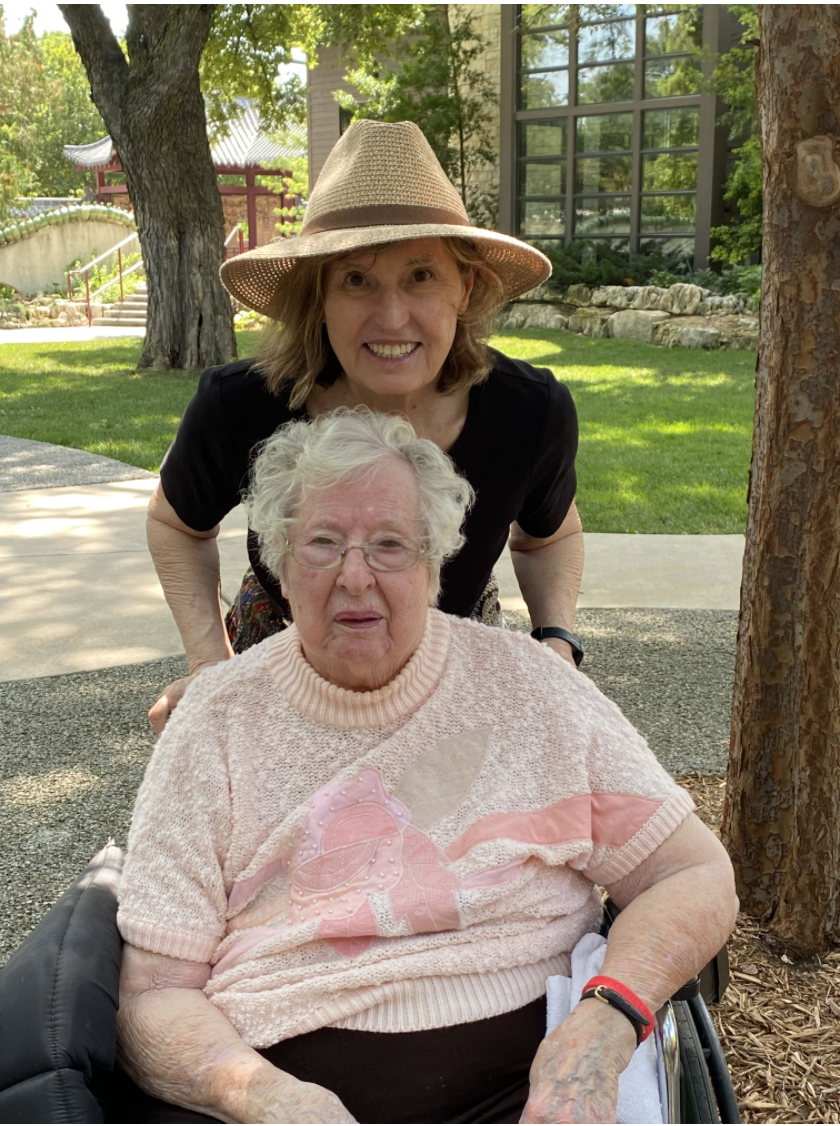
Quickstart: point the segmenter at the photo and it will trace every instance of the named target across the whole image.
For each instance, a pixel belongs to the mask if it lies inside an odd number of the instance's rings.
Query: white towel
[[[662,1124],[663,1118],[660,1096],[660,1079],[657,1055],[656,1035],[652,1034],[635,1051],[630,1063],[620,1077],[617,1110],[617,1122],[624,1124]],[[571,977],[555,976],[547,978],[547,1032],[551,1032],[566,1018],[578,1002],[584,985],[601,970],[607,941],[596,932],[582,936],[571,955]]]

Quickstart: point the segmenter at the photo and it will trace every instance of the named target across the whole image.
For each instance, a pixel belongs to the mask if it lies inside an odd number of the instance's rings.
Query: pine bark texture
[[[840,553],[840,219],[838,155],[834,141],[840,138],[840,6],[761,5],[757,76],[764,184],[763,282],[755,422],[737,650],[729,770],[723,834],[735,866],[742,907],[806,955],[840,942],[840,608],[838,580]]]
[[[133,205],[148,283],[148,321],[139,368],[196,369],[228,361],[236,355],[231,302],[217,274],[224,257],[224,218],[207,136],[205,109],[199,82],[199,61],[210,32],[213,5],[128,5],[127,59],[98,5],[60,5],[91,84],[92,97],[105,122],[121,162]]]

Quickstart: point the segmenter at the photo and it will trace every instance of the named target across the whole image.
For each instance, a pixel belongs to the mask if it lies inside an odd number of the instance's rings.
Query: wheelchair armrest
[[[100,851],[82,875],[65,892],[0,972],[0,1122],[103,1122],[100,1105],[88,1087],[95,1068],[113,1069],[116,1049],[116,1021],[122,942],[116,923],[116,892],[123,862],[123,851],[111,844]]]

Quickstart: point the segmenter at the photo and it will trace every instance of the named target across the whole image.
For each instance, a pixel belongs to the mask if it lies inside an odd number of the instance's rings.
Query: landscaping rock
[[[557,295],[549,289],[545,284],[542,284],[522,295],[518,300],[526,302],[545,302],[555,300]]]
[[[592,306],[597,307],[610,306],[617,309],[626,307],[625,287],[615,285],[611,286],[603,286],[593,291],[591,301]]]
[[[576,284],[568,287],[565,297],[566,302],[574,305],[583,306],[589,306],[592,296],[592,290],[587,286],[580,284]]]
[[[595,338],[605,338],[610,336],[610,321],[613,315],[609,310],[594,309],[589,307],[579,308],[579,309],[568,318],[568,330]]]
[[[652,285],[651,286],[633,287],[637,290],[628,308],[635,310],[658,310],[660,307],[660,302],[662,297],[669,291]]]
[[[680,346],[687,348],[716,349],[720,346],[721,336],[720,332],[711,328],[681,328],[679,336]]]
[[[707,348],[717,348],[721,346],[723,335],[718,326],[710,327],[707,321],[697,316],[690,320],[672,318],[655,326],[652,333],[651,342],[663,347]]]
[[[727,317],[725,321],[729,322],[725,330],[725,335],[720,346],[729,349],[758,350],[759,321],[752,317],[741,316],[737,318]]]
[[[499,329],[517,329],[523,327],[526,319],[526,306],[514,306],[509,309],[506,314],[500,317],[498,325]]]
[[[656,325],[670,319],[667,313],[651,310],[629,309],[613,313],[609,318],[609,335],[621,339],[630,339],[648,343],[653,342],[653,330]]]
[[[660,297],[659,309],[673,314],[689,316],[696,313],[702,300],[707,292],[695,285],[683,283],[676,283],[670,287],[666,293]]]

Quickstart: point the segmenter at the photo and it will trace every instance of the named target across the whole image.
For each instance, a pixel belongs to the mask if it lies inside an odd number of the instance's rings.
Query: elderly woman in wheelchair
[[[471,490],[440,450],[401,419],[356,410],[290,424],[266,442],[255,462],[247,508],[263,557],[293,607],[295,626],[205,673],[192,685],[159,742],[138,796],[120,893],[119,924],[124,940],[118,1030],[120,1068],[149,1096],[142,1121],[315,1122],[615,1122],[619,1076],[654,1025],[652,1013],[720,949],[734,924],[737,903],[729,861],[717,840],[692,813],[692,802],[657,763],[643,739],[589,680],[530,637],[443,615],[435,609],[441,562],[456,551]],[[603,964],[564,1023],[546,1035],[546,979],[569,974],[571,951],[601,920],[601,887],[622,910],[608,935]]]

